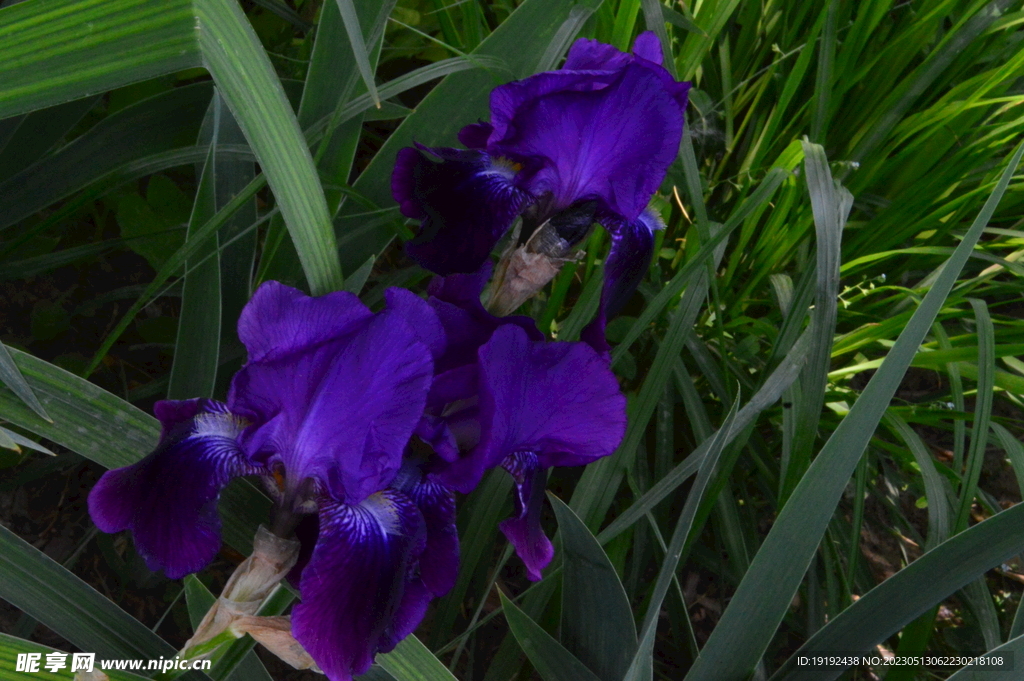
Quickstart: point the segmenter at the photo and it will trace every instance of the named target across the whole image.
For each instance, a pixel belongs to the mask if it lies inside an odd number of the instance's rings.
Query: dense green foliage
[[[843,670],[798,668],[791,656],[819,652],[978,653],[1000,647],[1024,659],[1024,615],[1020,615],[1024,530],[1019,503],[1024,487],[1024,192],[1017,173],[1024,122],[1024,8],[1017,0],[759,0],[397,0],[103,0],[25,0],[0,10],[0,336],[0,494],[58,475],[128,464],[151,450],[159,429],[146,410],[159,397],[221,396],[243,357],[233,327],[255,284],[273,277],[318,293],[345,287],[376,307],[389,284],[423,289],[427,276],[400,251],[411,232],[391,200],[388,180],[396,149],[412,142],[453,145],[458,128],[483,116],[493,86],[557,66],[575,36],[591,36],[625,50],[645,27],[659,34],[677,77],[693,81],[686,137],[655,202],[666,222],[651,270],[624,314],[608,326],[614,367],[630,400],[630,429],[616,454],[582,471],[555,471],[552,527],[561,533],[555,565],[537,585],[527,583],[495,527],[509,512],[507,476],[497,471],[461,504],[462,569],[457,587],[433,609],[422,628],[370,672],[377,679],[462,679],[558,679],[836,679]],[[24,612],[12,637],[0,637],[0,662],[39,645],[26,641],[38,620],[72,645],[114,658],[170,655],[162,616],[141,623],[110,602],[75,561],[90,550],[127,600],[135,587],[183,628],[211,597],[199,581],[154,583],[125,544],[85,531],[58,564],[0,517],[0,597]],[[596,308],[607,236],[597,230],[585,252],[522,310],[558,339],[575,339]],[[224,494],[225,541],[244,554],[268,501],[244,482]],[[213,678],[270,678],[248,646],[237,644],[211,672]],[[967,677],[967,672],[912,666],[888,670],[887,679]],[[879,678],[887,670],[862,667],[843,678]],[[1020,672],[990,671],[985,680],[1020,678]]]

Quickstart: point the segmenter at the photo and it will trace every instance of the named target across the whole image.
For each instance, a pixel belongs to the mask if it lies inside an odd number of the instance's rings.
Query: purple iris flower
[[[106,472],[89,496],[89,510],[98,527],[107,532],[131,529],[138,549],[152,567],[175,579],[203,568],[220,550],[220,524],[215,505],[222,489],[234,476],[262,475],[277,502],[274,531],[286,537],[303,518],[317,518],[319,535],[298,580],[301,600],[292,611],[293,634],[332,681],[346,680],[369,669],[376,651],[389,651],[419,623],[431,598],[447,593],[454,583],[459,559],[451,489],[426,477],[421,466],[403,454],[422,416],[433,379],[435,358],[445,349],[444,330],[430,305],[401,288],[387,291],[388,309],[375,315],[353,295],[342,291],[314,299],[273,281],[262,285],[239,318],[239,334],[248,351],[248,362],[233,379],[226,404],[204,399],[159,402],[155,411],[164,428],[157,450],[136,464]]]
[[[414,147],[400,150],[392,178],[392,192],[405,216],[422,221],[418,236],[407,244],[408,253],[425,268],[441,275],[476,272],[519,214],[523,216],[522,239],[549,222],[566,254],[582,241],[595,220],[610,232],[613,244],[606,265],[601,318],[614,315],[629,299],[650,263],[659,218],[646,207],[677,154],[690,84],[677,82],[662,66],[661,43],[651,31],[638,36],[631,55],[593,40],[576,40],[561,70],[542,73],[498,87],[490,94],[491,121],[468,125],[458,136],[467,149]]]
[[[284,538],[312,523],[317,528],[297,571],[301,600],[292,611],[292,634],[332,681],[346,681],[368,669],[376,653],[389,651],[419,624],[431,599],[451,590],[459,566],[453,490],[470,492],[487,469],[502,465],[516,479],[516,515],[501,526],[535,580],[554,552],[540,525],[546,470],[554,465],[581,465],[614,452],[625,430],[625,400],[604,356],[585,343],[547,342],[528,317],[493,317],[479,302],[488,271],[472,275],[456,275],[431,283],[428,301],[400,288],[387,291],[385,311],[374,314],[350,293],[338,292],[315,299],[273,281],[260,287],[239,319],[239,335],[248,352],[248,362],[233,378],[226,403],[205,399],[159,402],[154,410],[164,429],[156,450],[137,464],[106,472],[89,496],[90,513],[99,528],[109,533],[128,529],[149,565],[175,579],[204,568],[220,550],[220,522],[215,505],[224,486],[237,476],[260,475],[276,501],[273,531]],[[432,450],[425,456],[415,456],[414,434]]]
[[[523,561],[530,579],[539,581],[542,570],[553,558],[553,549],[540,524],[547,470],[553,466],[581,466],[612,453],[621,441],[626,427],[625,399],[604,355],[583,342],[547,342],[529,317],[494,317],[480,304],[480,292],[490,273],[487,266],[480,273],[439,278],[429,286],[430,302],[445,329],[450,351],[437,361],[440,371],[428,396],[425,415],[417,434],[432,446],[442,460],[435,463],[431,477],[442,485],[466,492],[473,490],[486,470],[500,465],[514,477],[516,515],[501,524],[501,528]]]

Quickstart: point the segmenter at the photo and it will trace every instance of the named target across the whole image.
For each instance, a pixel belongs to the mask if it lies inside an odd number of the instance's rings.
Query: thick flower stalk
[[[497,87],[490,95],[490,121],[466,126],[458,136],[467,149],[412,147],[400,150],[392,178],[392,192],[405,216],[421,221],[419,234],[407,244],[408,253],[425,268],[441,275],[476,272],[519,215],[523,218],[517,246],[500,265],[493,309],[507,314],[552,278],[563,260],[571,257],[596,220],[608,230],[613,242],[606,262],[601,319],[614,315],[628,301],[650,263],[660,218],[647,206],[678,152],[690,84],[677,82],[663,67],[660,42],[652,32],[638,36],[631,55],[592,40],[580,39],[572,47],[563,68]]]

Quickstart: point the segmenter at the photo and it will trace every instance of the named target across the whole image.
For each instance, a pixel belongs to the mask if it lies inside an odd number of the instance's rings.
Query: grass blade
[[[852,202],[844,197],[845,190],[834,183],[823,148],[819,145],[803,141],[805,175],[813,213],[816,241],[816,286],[814,307],[811,318],[813,340],[810,357],[801,378],[800,389],[793,408],[794,434],[791,455],[784,470],[781,498],[783,504],[809,465],[827,389],[832,347],[836,329],[842,233]]]
[[[874,151],[887,137],[917,99],[926,92],[932,83],[953,61],[955,57],[995,22],[1012,3],[1011,0],[994,0],[982,8],[941,46],[917,69],[917,75],[912,79],[908,79],[908,85],[903,92],[893,93],[888,102],[882,103],[882,107],[888,106],[884,114],[872,121],[869,129],[856,145],[850,158],[855,161],[861,161]]]
[[[549,493],[549,498],[557,518],[561,540],[563,573],[562,600],[562,640],[568,652],[583,663],[603,681],[621,681],[636,651],[637,643],[635,625],[629,600],[621,582],[605,551],[575,513],[562,501]]]
[[[4,527],[0,527],[0,597],[35,618],[82,650],[96,652],[98,657],[110,659],[117,658],[155,659],[173,656],[176,651],[154,633],[84,582]],[[191,679],[206,678],[203,674],[192,672]]]
[[[643,517],[698,470],[713,440],[707,439],[684,460],[640,497],[625,511],[621,513],[598,535],[598,539],[603,545]],[[763,410],[777,401],[798,376],[806,360],[811,340],[809,333],[805,332],[779,365],[750,400],[737,414],[729,436],[739,433],[746,429]]]
[[[221,94],[244,133],[266,176],[288,228],[313,295],[320,295],[340,289],[343,281],[334,234],[322,188],[306,142],[282,87],[267,56],[247,19],[235,0],[194,0],[199,39],[205,66],[213,76]]]
[[[336,0],[337,5],[347,33],[357,68],[370,96],[376,107],[380,108],[380,98],[375,84],[373,69],[370,63],[367,47],[363,38],[363,32],[360,26],[359,18],[352,0]]]
[[[205,82],[179,88],[150,97],[108,116],[70,143],[16,175],[0,183],[0,196],[4,197],[6,205],[0,220],[1,230],[94,183],[128,163],[179,147],[181,138],[195,139],[212,93],[212,84]]]
[[[637,652],[623,681],[640,681],[651,676],[652,652],[662,604],[668,592],[704,493],[735,424],[739,399],[734,402],[722,426],[712,438],[698,470],[696,479],[688,494],[682,511],[679,517],[650,598],[641,633]]]
[[[32,409],[39,417],[52,424],[53,420],[39,401],[32,389],[21,374],[6,346],[0,343],[0,382],[17,395],[19,399]]]
[[[402,681],[458,681],[451,673],[430,651],[415,635],[409,635],[398,644],[393,651],[377,656],[376,663],[393,677]]]
[[[554,69],[565,54],[588,18],[594,13],[594,8],[580,5],[573,7],[545,50],[537,67],[537,71],[546,71]]]
[[[537,672],[546,681],[601,681],[593,673],[516,605],[499,591],[503,610],[510,629]]]
[[[202,264],[193,264],[184,277],[181,308],[178,325],[174,356],[167,392],[168,399],[187,399],[213,396],[217,373],[221,335],[221,285],[219,252],[217,239],[215,234],[196,250],[192,261],[205,260]],[[214,112],[214,132],[208,156],[203,169],[189,222],[187,239],[192,236],[216,213],[217,193],[216,152],[219,134],[221,111],[220,97],[215,92],[212,105]]]
[[[988,440],[989,424],[991,420],[995,366],[994,331],[987,305],[984,301],[972,298],[968,300],[974,309],[978,339],[978,349],[977,364],[978,369],[977,396],[969,449],[967,453],[966,469],[960,490],[960,501],[954,526],[954,532],[959,532],[967,527],[981,472]]]
[[[823,681],[839,677],[845,669],[837,666],[813,671],[796,667],[795,658],[800,655],[811,655],[825,651],[866,652],[951,594],[1024,549],[1024,524],[1024,504],[1017,504],[942,543],[863,596],[821,629],[780,668],[772,678],[789,681]]]
[[[922,475],[928,506],[928,533],[925,547],[928,551],[946,540],[950,536],[951,520],[951,511],[941,479],[930,454],[920,437],[901,417],[891,411],[885,417],[887,424],[904,442],[913,455]]]
[[[1023,144],[1018,146],[994,191],[890,351],[883,364],[815,459],[777,519],[703,650],[686,677],[687,681],[739,681],[748,677],[762,656],[796,592],[845,487],[913,357],[927,333],[985,227],[1003,196],[1024,151]]]
[[[40,109],[109,90],[126,84],[201,65],[200,52],[195,36],[195,18],[191,0],[165,0],[155,3],[144,0],[30,0],[0,10],[0,119]]]

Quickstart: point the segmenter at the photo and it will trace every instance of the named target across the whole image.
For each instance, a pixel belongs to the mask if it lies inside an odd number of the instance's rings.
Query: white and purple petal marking
[[[220,520],[215,508],[222,488],[234,477],[261,473],[265,470],[248,462],[236,441],[246,424],[221,404],[208,400],[158,402],[156,410],[164,425],[164,434],[156,450],[136,464],[106,472],[90,493],[88,501],[90,513],[99,528],[106,532],[131,530],[137,549],[152,570],[163,569],[169,578],[177,579],[203,568],[220,549]]]

